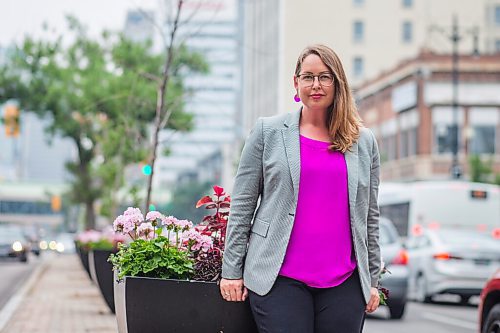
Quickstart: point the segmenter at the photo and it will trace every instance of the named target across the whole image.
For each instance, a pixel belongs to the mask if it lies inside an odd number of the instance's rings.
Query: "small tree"
[[[147,126],[154,120],[156,146],[158,130],[165,128],[188,131],[192,125],[192,116],[183,112],[183,99],[185,91],[180,75],[169,76],[169,80],[163,80],[160,89],[151,77],[158,77],[165,73],[163,69],[164,55],[151,53],[151,43],[134,43],[119,35],[104,32],[100,41],[88,37],[84,26],[73,17],[67,18],[74,39],[68,46],[64,46],[62,34],[54,41],[37,40],[27,37],[19,48],[8,57],[4,65],[0,67],[0,100],[17,99],[23,109],[34,112],[52,121],[46,130],[49,136],[60,135],[71,140],[75,145],[77,152],[77,161],[68,163],[67,168],[73,177],[70,194],[73,202],[84,204],[86,213],[85,228],[93,228],[95,224],[95,204],[98,199],[106,197],[106,213],[111,216],[117,201],[116,194],[124,184],[124,166],[146,159],[149,155],[149,134]],[[189,52],[181,45],[177,47],[175,60],[173,44],[167,53],[169,73],[176,73],[181,70],[204,72],[208,70],[206,64],[199,55]],[[166,92],[168,87],[168,95],[161,95],[177,102],[168,104],[168,116],[158,120],[158,104],[161,110],[165,109],[165,102],[157,103],[159,90]]]

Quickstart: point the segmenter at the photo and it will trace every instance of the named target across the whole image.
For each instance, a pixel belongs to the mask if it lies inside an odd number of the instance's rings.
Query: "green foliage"
[[[163,236],[159,236],[151,240],[147,240],[139,239],[135,240],[128,245],[121,245],[119,252],[115,255],[111,255],[109,260],[113,263],[114,267],[119,267],[119,278],[126,276],[131,276],[150,277],[168,279],[187,279],[192,275],[193,271],[194,260],[189,257],[188,253],[179,249],[175,246],[169,245],[168,239]]]
[[[174,216],[178,216],[191,221],[201,221],[205,215],[206,211],[196,208],[194,203],[201,197],[211,189],[210,184],[204,183],[191,182],[186,184],[178,186],[173,192],[171,201],[164,207],[161,210],[165,211]]]
[[[86,228],[93,228],[95,221],[94,203],[102,198],[102,213],[109,217],[113,216],[119,201],[116,192],[125,186],[124,171],[126,166],[144,160],[148,155],[149,142],[148,125],[154,120],[157,97],[158,80],[163,74],[165,55],[151,53],[151,42],[139,43],[128,40],[122,35],[104,32],[101,39],[93,39],[88,36],[85,28],[75,17],[67,17],[72,39],[68,42],[61,35],[53,41],[39,40],[27,36],[21,46],[8,54],[5,62],[0,68],[0,103],[10,99],[18,100],[22,109],[35,113],[50,120],[50,125],[45,129],[50,137],[58,134],[73,141],[77,149],[77,160],[66,165],[72,177],[70,197],[72,202],[84,204],[86,211]],[[184,99],[188,93],[179,74],[204,73],[208,71],[207,65],[199,54],[190,52],[184,45],[174,49],[175,58],[171,66],[166,105],[171,115],[164,128],[186,131],[192,128],[192,115],[183,111]]]
[[[110,251],[113,250],[114,246],[112,242],[106,239],[100,239],[99,241],[95,242],[91,242],[87,243],[88,248],[92,250],[106,250]]]
[[[492,170],[493,160],[491,159],[488,161],[482,161],[479,155],[472,155],[469,159],[470,175],[471,181],[476,182],[482,182],[487,183],[491,182],[490,179],[492,175]]]

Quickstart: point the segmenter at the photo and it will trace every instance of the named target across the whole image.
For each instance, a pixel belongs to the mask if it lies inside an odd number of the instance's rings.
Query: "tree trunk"
[[[96,225],[96,219],[94,207],[94,200],[90,200],[85,203],[85,228],[86,230],[91,229],[95,229]]]

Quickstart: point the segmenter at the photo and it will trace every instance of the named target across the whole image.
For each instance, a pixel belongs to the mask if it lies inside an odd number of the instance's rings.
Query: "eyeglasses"
[[[316,75],[315,75],[307,73],[305,74],[300,74],[296,76],[299,78],[299,81],[302,85],[307,87],[315,85],[314,84],[314,80],[317,76],[320,85],[327,87],[325,86],[330,86],[333,84],[334,80],[334,75],[329,73],[324,73]]]

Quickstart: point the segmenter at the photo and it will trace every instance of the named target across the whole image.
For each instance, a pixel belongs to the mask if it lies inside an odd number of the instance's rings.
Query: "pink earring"
[[[295,94],[294,99],[295,102],[300,102],[301,100],[299,96],[297,95],[299,94]]]

